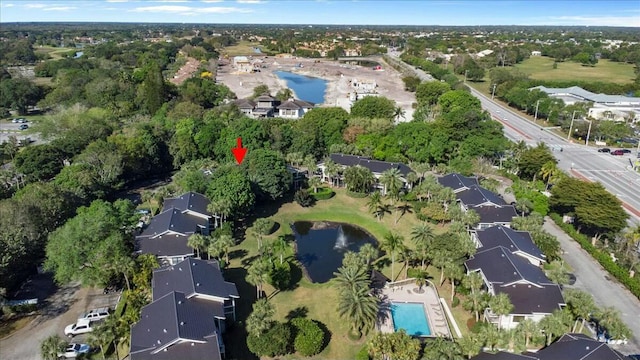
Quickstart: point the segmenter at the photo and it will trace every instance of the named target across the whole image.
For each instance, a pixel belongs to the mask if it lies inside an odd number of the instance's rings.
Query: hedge
[[[316,189],[318,190],[318,191],[314,193],[313,190],[309,191],[310,195],[317,200],[327,200],[334,196],[335,193],[334,193],[332,189],[324,187]]]
[[[639,299],[640,299],[640,279],[630,277],[628,271],[623,268],[613,261],[611,257],[608,253],[602,251],[593,245],[590,240],[586,235],[578,233],[572,225],[563,222],[561,216],[555,213],[551,213],[549,216],[553,219],[555,223],[577,242],[595,259],[600,263],[602,267],[619,281]]]
[[[364,193],[350,191],[346,191],[347,195],[353,198],[365,198],[369,195],[368,194]]]

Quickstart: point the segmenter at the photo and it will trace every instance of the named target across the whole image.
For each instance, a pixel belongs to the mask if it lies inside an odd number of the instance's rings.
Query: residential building
[[[238,299],[238,292],[235,284],[224,281],[222,274],[217,262],[189,258],[177,264],[154,270],[152,285],[153,302],[142,308],[140,320],[131,327],[130,355],[132,360],[166,360],[173,359],[196,360],[204,359],[221,360],[226,350],[221,335],[226,329],[225,321],[231,316],[235,321],[235,299]]]
[[[238,72],[245,73],[249,73],[253,72],[254,67],[250,60],[245,56],[235,56],[233,59],[233,66],[236,70]]]
[[[290,99],[277,106],[278,112],[278,116],[282,118],[288,118],[297,119],[303,117],[305,113],[314,108],[315,104],[301,100]]]
[[[565,304],[560,287],[547,278],[543,271],[523,256],[517,255],[508,248],[501,246],[491,248],[476,252],[465,264],[468,273],[477,272],[481,274],[487,290],[492,295],[503,293],[508,295],[514,308],[510,314],[503,316],[499,316],[493,313],[490,308],[486,309],[484,315],[487,321],[506,329],[515,328],[518,324],[526,319],[530,319],[536,322],[558,309],[562,308]]]
[[[542,55],[542,52],[537,50],[533,50],[535,51],[531,51],[531,56],[533,57],[537,57]]]
[[[246,115],[253,118],[282,117],[282,118],[297,119],[303,117],[305,113],[314,108],[315,104],[306,101],[294,99],[290,99],[282,103],[276,99],[267,94],[263,94],[255,99],[239,99],[234,102],[241,112]]]
[[[510,227],[513,219],[518,216],[514,206],[510,205],[505,205],[501,206],[486,206],[474,207],[473,210],[478,214],[480,219],[475,228],[480,230],[500,225],[506,227]]]
[[[437,178],[438,183],[443,186],[451,188],[456,194],[461,191],[470,189],[473,186],[479,186],[479,183],[477,177],[467,177],[457,173],[452,173]]]
[[[342,170],[352,166],[361,166],[370,170],[376,180],[374,188],[379,190],[384,194],[387,192],[383,184],[379,181],[385,171],[392,169],[397,169],[401,176],[401,180],[408,189],[412,186],[406,182],[406,176],[411,170],[408,166],[402,163],[398,163],[375,160],[362,156],[342,154],[335,154],[330,154],[329,159],[341,167]],[[327,182],[331,181],[340,186],[344,186],[344,176],[340,173],[332,179],[329,175],[325,162],[323,162],[318,164],[318,168],[321,173],[321,180]]]
[[[499,195],[478,185],[472,185],[467,189],[463,190],[456,193],[456,197],[465,211],[469,209],[487,206],[499,207],[508,205]]]
[[[632,360],[631,357],[626,356],[615,350],[610,348],[607,344],[599,342],[583,334],[569,333],[561,336],[558,340],[546,347],[536,352],[526,352],[522,354],[509,353],[501,351],[494,354],[483,352],[471,358],[471,360],[572,360]]]
[[[539,266],[546,261],[546,257],[534,242],[529,232],[523,231],[517,231],[505,226],[498,225],[486,229],[471,231],[472,240],[476,243],[479,251],[486,249],[491,249],[500,246],[506,249],[512,253],[525,259],[535,266]]]
[[[187,245],[188,237],[196,233],[208,235],[212,226],[216,227],[218,217],[211,214],[207,211],[209,201],[204,195],[193,192],[188,192],[178,197],[165,199],[162,212],[152,218],[149,224],[135,239],[137,253],[155,254],[161,263],[174,264],[194,255],[193,249]],[[214,223],[210,222],[213,217]]]

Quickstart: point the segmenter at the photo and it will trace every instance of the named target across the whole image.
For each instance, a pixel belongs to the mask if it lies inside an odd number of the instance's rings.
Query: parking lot
[[[46,338],[51,335],[57,334],[64,338],[64,328],[68,325],[74,323],[81,314],[91,309],[108,306],[113,309],[120,297],[119,293],[104,295],[102,288],[83,288],[78,284],[71,284],[57,288],[55,292],[43,301],[44,306],[40,311],[40,315],[28,325],[7,337],[0,340],[0,359],[11,359],[40,360],[40,343]],[[85,334],[70,339],[71,342],[86,342],[87,335]]]
[[[30,128],[32,124],[30,121],[26,123],[14,123],[9,120],[0,120],[0,144],[8,141],[10,136],[14,136],[20,141],[28,139],[32,142],[38,142],[40,139],[38,134],[30,133],[29,129],[25,130],[21,130],[20,126],[27,124]]]

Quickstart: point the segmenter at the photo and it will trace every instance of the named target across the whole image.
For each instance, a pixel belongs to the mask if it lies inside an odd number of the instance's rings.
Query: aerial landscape
[[[234,360],[270,359],[359,360],[640,360],[640,6],[637,1],[414,1],[112,0],[60,1],[0,0],[0,359]]]

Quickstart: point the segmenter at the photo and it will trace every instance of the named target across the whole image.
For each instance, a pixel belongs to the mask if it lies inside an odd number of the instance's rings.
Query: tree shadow
[[[329,345],[332,335],[332,333],[325,324],[317,320],[311,320],[314,322],[318,325],[323,332],[324,334],[323,339],[323,343],[320,352],[321,352]]]
[[[285,317],[286,321],[290,321],[296,318],[306,318],[308,314],[308,308],[305,306],[301,306],[289,311],[289,312]]]
[[[297,261],[293,261],[291,262],[290,263],[290,276],[291,276],[289,284],[286,288],[287,289],[284,289],[289,291],[294,290],[298,288],[299,284],[302,279],[303,275],[303,271]]]
[[[246,257],[241,260],[241,264],[246,267],[250,265],[253,261],[260,257],[260,255],[258,254],[250,257]]]
[[[229,252],[229,256],[230,260],[233,259],[240,258],[244,258],[248,253],[248,251],[244,249],[239,249]]]
[[[230,323],[223,337],[226,345],[226,359],[240,359],[257,360],[258,358],[248,350],[246,343],[247,335],[245,325],[245,321],[252,311],[252,304],[256,296],[256,292],[255,287],[246,281],[247,269],[236,267],[225,270],[224,275],[225,280],[235,283],[239,294],[240,300],[236,302],[236,321]]]

